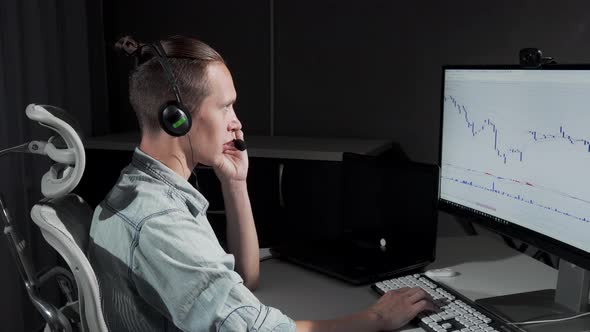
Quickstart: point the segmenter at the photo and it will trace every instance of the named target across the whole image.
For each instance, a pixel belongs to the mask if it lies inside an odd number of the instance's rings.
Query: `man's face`
[[[207,165],[214,165],[216,160],[223,157],[223,151],[233,146],[234,132],[241,129],[241,124],[236,115],[233,106],[236,100],[236,93],[231,75],[228,69],[224,64],[218,63],[214,63],[207,67],[209,95],[203,101],[200,108],[194,115],[192,128],[190,132],[194,153],[195,162]]]

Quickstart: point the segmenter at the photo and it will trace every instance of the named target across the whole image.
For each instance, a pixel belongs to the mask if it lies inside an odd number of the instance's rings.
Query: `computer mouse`
[[[443,268],[439,269],[434,269],[426,271],[424,274],[429,277],[453,277],[458,275],[459,273],[455,271],[450,268]]]

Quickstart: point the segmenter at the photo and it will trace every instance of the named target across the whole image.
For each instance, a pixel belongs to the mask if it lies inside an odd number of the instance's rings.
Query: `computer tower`
[[[340,202],[334,214],[340,219],[335,221],[331,232],[315,224],[314,211],[307,211],[308,217],[300,220],[300,227],[307,226],[307,233],[296,231],[291,232],[292,236],[283,243],[271,249],[274,254],[284,259],[339,278],[353,284],[362,284],[414,270],[420,269],[434,261],[435,255],[438,211],[437,207],[438,197],[439,170],[437,165],[424,164],[396,158],[345,153],[342,162],[340,191],[337,195]]]

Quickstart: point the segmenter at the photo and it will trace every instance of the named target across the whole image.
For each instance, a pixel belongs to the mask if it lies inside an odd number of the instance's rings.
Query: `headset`
[[[159,123],[162,129],[168,134],[175,137],[185,136],[190,131],[192,124],[192,119],[190,113],[186,111],[186,108],[182,101],[181,95],[172,70],[166,53],[159,41],[156,41],[152,43],[143,45],[150,48],[156,57],[156,58],[162,67],[175,95],[175,100],[171,100],[164,103],[160,108],[158,112]]]
[[[192,124],[192,120],[190,112],[186,111],[186,108],[182,101],[180,92],[176,83],[176,79],[169,63],[167,55],[159,40],[152,43],[143,45],[151,49],[162,67],[175,95],[175,100],[171,100],[164,103],[160,108],[158,114],[159,122],[162,129],[171,136],[178,137],[186,135],[190,131]],[[243,151],[247,149],[245,142],[240,139],[234,139],[234,145],[239,151]]]

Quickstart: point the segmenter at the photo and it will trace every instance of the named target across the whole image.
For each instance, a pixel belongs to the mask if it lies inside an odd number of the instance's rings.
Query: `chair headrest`
[[[50,138],[48,142],[35,142],[40,144],[36,146],[37,153],[46,155],[56,162],[42,178],[41,189],[43,196],[50,198],[59,197],[67,194],[73,190],[78,184],[83,174],[85,166],[85,152],[81,138],[81,131],[75,120],[62,109],[49,105],[43,105],[29,104],[26,109],[26,115],[32,120],[39,122],[40,125],[51,129],[56,132],[59,136]]]

